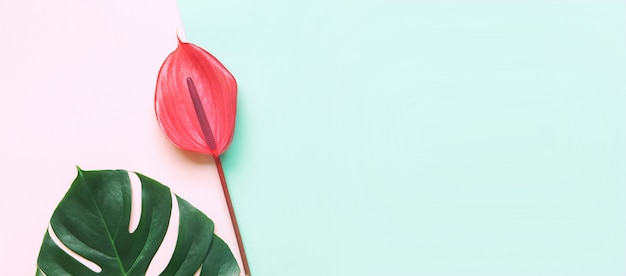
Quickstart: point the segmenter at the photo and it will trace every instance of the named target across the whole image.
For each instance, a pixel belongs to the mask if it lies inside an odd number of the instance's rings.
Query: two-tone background
[[[223,162],[253,275],[264,276],[298,275],[525,276],[626,276],[626,4],[622,1],[308,1],[184,1],[178,2],[185,37],[216,55],[236,77],[240,86],[236,137]],[[138,171],[162,181],[217,220],[217,232],[234,244],[211,160],[177,151],[161,135],[153,115],[154,82],[161,62],[175,47],[179,16],[175,1],[0,1],[0,162],[1,180],[0,275],[31,275],[48,218],[73,179],[76,164],[85,169],[125,169]]]

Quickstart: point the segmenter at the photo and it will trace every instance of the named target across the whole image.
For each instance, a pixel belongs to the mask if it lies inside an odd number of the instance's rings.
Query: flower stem
[[[235,214],[229,192],[220,158],[218,156],[214,158],[217,168],[222,188],[228,208],[229,213],[235,233],[242,262],[244,275],[250,276],[250,272],[245,251],[242,240]]]

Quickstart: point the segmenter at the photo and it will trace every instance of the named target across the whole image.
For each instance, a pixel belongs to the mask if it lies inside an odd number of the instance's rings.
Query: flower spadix
[[[212,155],[215,159],[226,150],[232,141],[235,126],[237,87],[236,80],[228,70],[212,55],[194,44],[182,42],[179,38],[177,49],[166,58],[158,74],[155,97],[155,109],[157,119],[162,130],[171,142],[182,149]]]

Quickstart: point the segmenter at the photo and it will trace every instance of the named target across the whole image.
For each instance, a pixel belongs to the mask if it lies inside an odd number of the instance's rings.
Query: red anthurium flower
[[[198,46],[178,40],[178,48],[168,56],[161,67],[157,80],[155,99],[155,107],[157,119],[163,132],[177,146],[186,150],[208,154],[216,158],[226,151],[232,140],[234,132],[236,109],[237,85],[235,79],[227,69],[212,55]]]
[[[234,78],[226,68],[212,55],[199,47],[189,43],[184,43],[179,39],[178,48],[166,58],[159,72],[157,79],[155,99],[155,107],[157,119],[163,132],[174,144],[183,149],[213,155],[237,240],[245,275],[250,275],[244,248],[219,156],[227,149],[233,139],[236,111],[237,84]]]

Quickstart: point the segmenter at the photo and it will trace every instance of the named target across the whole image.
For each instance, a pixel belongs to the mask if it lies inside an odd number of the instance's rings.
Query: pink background
[[[207,157],[185,153],[173,147],[160,131],[154,115],[153,102],[155,80],[162,61],[176,46],[176,32],[184,38],[175,1],[162,0],[140,1],[56,1],[31,0],[25,1],[0,1],[0,36],[2,43],[0,54],[0,90],[3,96],[0,106],[2,190],[4,194],[0,204],[2,223],[0,230],[0,275],[32,275],[35,271],[37,254],[51,214],[76,175],[76,164],[85,170],[124,169],[143,173],[171,187],[173,191],[205,212],[216,224],[216,231],[230,246],[235,256],[239,256],[214,163]]]

